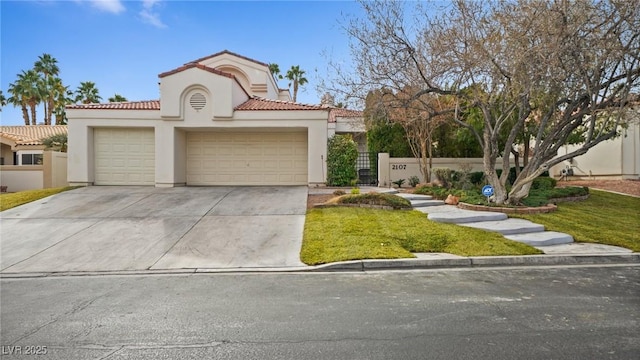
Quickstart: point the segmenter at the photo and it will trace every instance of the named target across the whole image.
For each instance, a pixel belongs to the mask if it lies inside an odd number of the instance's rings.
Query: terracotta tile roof
[[[356,117],[363,117],[363,111],[347,109],[345,108],[332,108],[329,112],[329,117],[328,121],[331,123],[336,122],[338,117],[347,117],[351,118]]]
[[[158,77],[161,78],[189,69],[193,68],[197,68],[206,71],[219,75],[235,79],[235,76],[231,74],[200,64],[196,62],[191,62],[193,63],[188,63],[178,68],[159,74]]]
[[[269,67],[268,66],[268,64],[256,60],[251,58],[249,58],[227,50],[223,50],[223,51],[192,61],[192,63],[198,63],[221,55],[226,54],[232,55],[261,65]]]
[[[255,96],[236,107],[235,110],[249,111],[272,110],[327,110],[325,106],[297,103],[279,100],[267,99]]]
[[[121,102],[85,104],[79,104],[69,105],[65,108],[70,109],[91,109],[114,110],[160,110],[160,100],[150,100],[148,101]]]
[[[0,126],[0,137],[9,139],[20,145],[43,145],[41,140],[56,134],[67,134],[67,125],[32,125],[30,126]]]

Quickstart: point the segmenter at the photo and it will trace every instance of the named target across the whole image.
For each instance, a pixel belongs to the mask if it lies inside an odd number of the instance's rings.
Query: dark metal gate
[[[364,186],[376,186],[378,177],[377,170],[377,153],[359,152],[356,164],[356,169],[358,176],[357,185]]]

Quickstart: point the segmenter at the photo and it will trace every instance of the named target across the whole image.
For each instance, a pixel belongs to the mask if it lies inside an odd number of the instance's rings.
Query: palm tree
[[[1,89],[0,92],[0,110],[1,112],[1,108],[7,105],[7,100],[4,95]]]
[[[24,118],[25,125],[30,125],[29,116],[27,106],[27,102],[23,94],[23,85],[20,81],[16,81],[13,83],[9,84],[8,93],[9,91],[10,96],[7,100],[8,103],[14,105],[14,107],[20,107],[22,112],[23,120]]]
[[[289,86],[290,89],[293,83],[293,102],[296,102],[297,98],[298,87],[308,83],[308,80],[304,77],[305,71],[300,69],[301,68],[297,65],[290,68],[284,77],[290,81]]]
[[[39,56],[34,65],[34,70],[38,73],[43,75],[43,78],[40,84],[42,96],[44,103],[44,110],[45,114],[44,121],[45,125],[50,125],[54,104],[54,95],[52,89],[54,85],[54,79],[59,73],[59,68],[57,64],[57,60],[49,54],[44,53],[43,55]]]
[[[126,102],[128,101],[124,96],[117,94],[113,94],[115,95],[109,98],[108,99],[109,102]]]
[[[59,134],[55,134],[48,137],[44,139],[42,139],[42,143],[49,149],[56,151],[67,152],[68,144],[68,135],[65,133],[61,133]]]
[[[53,107],[54,105],[55,123],[57,125],[62,125],[66,124],[66,114],[65,109],[66,105],[74,103],[73,93],[68,86],[64,86],[60,78],[55,78],[52,90],[54,96],[54,100]]]
[[[283,77],[280,72],[279,65],[275,63],[271,63],[267,65],[272,75],[276,80],[281,79],[283,79]]]
[[[95,103],[99,103],[102,99],[99,94],[99,90],[95,87],[95,83],[90,81],[81,82],[76,90],[75,95],[76,93],[75,102],[78,103],[86,104]]]
[[[36,114],[37,105],[41,102],[41,89],[38,85],[40,81],[39,75],[33,70],[23,71],[18,75],[18,79],[9,86],[9,91],[12,95],[8,101],[15,106],[21,106],[23,117],[25,121],[25,125],[36,125],[37,121]],[[27,109],[28,106],[31,111],[31,120]]]

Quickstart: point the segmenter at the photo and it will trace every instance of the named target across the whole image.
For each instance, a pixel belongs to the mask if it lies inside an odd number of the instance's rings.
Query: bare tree
[[[337,72],[335,93],[340,90],[349,97],[362,99],[370,89],[388,88],[398,91],[408,86],[421,89],[412,96],[418,98],[425,94],[452,95],[456,100],[452,109],[459,116],[472,107],[479,110],[484,124],[482,131],[478,131],[461,116],[454,117],[454,121],[470,130],[482,146],[485,176],[495,189],[496,203],[518,204],[528,194],[532,181],[553,165],[583,154],[599,143],[616,136],[622,124],[630,93],[638,89],[640,73],[640,8],[622,0],[526,0],[491,2],[457,0],[439,10],[419,2],[412,11],[414,18],[405,17],[403,9],[410,4],[398,1],[361,1],[366,18],[351,20],[345,27],[352,39],[351,50],[355,64],[353,73]],[[507,190],[508,170],[497,176],[497,165],[507,170],[511,167],[509,155],[519,141],[531,142],[532,152],[511,188]],[[558,157],[558,150],[576,135],[582,139],[581,145],[572,152]]]

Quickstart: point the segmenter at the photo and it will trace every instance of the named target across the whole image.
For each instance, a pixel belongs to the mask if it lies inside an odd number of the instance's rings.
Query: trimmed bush
[[[383,206],[389,206],[395,209],[411,209],[411,203],[407,200],[398,196],[390,194],[370,192],[372,193],[353,195],[346,195],[338,199],[336,203],[343,204],[363,204]]]
[[[327,169],[327,184],[330,186],[350,186],[353,181],[357,179],[356,165],[358,154],[357,145],[353,140],[351,135],[335,135],[328,140]]]
[[[531,189],[542,190],[548,190],[553,189],[555,188],[557,184],[557,180],[553,178],[540,176],[542,177],[540,177],[536,178],[532,183]]]

